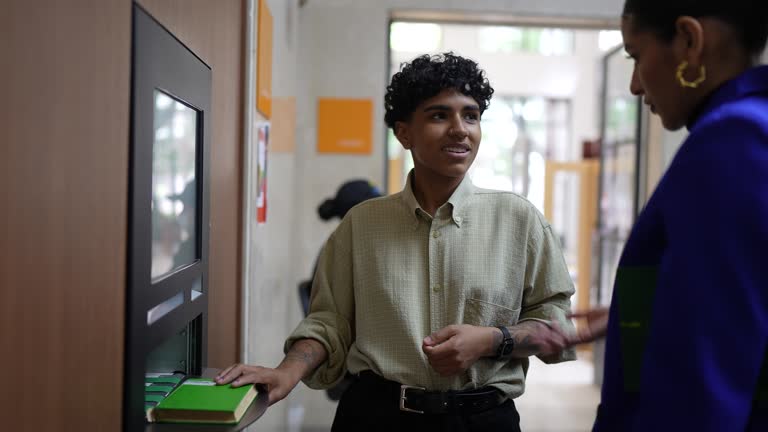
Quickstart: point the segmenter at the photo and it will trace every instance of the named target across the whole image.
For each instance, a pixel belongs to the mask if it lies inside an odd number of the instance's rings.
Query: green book
[[[147,393],[154,394],[159,393],[163,395],[167,395],[169,393],[173,390],[173,386],[153,385],[149,385],[151,386],[145,386],[145,392]]]
[[[638,392],[641,385],[641,369],[652,316],[653,303],[658,274],[658,267],[644,266],[620,266],[616,271],[615,283],[618,306],[618,314],[620,329],[620,341],[624,379],[624,390],[628,392]]]
[[[226,385],[219,386],[209,379],[190,378],[183,382],[170,394],[162,400],[150,411],[149,418],[156,422],[185,423],[237,424],[257,395],[257,391],[253,385],[248,385],[236,388]]]
[[[145,402],[153,402],[158,403],[163,400],[164,396],[162,395],[158,395],[146,394],[145,392]]]
[[[162,376],[158,377],[145,377],[145,383],[158,383],[174,385],[178,384],[181,380],[181,377],[175,376]]]

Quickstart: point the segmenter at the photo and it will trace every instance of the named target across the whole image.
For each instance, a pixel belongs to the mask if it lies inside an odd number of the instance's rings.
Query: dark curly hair
[[[485,73],[474,61],[455,55],[451,52],[432,56],[426,55],[419,56],[410,62],[402,64],[400,71],[394,74],[385,96],[385,122],[392,129],[398,121],[407,121],[418,105],[424,101],[435,96],[445,89],[455,89],[465,95],[471,97],[478,103],[481,115],[488,107],[494,90],[490,85]]]

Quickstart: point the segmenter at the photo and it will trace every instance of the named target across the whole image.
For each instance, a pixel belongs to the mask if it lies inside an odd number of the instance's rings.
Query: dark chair
[[[311,290],[312,284],[312,280],[306,280],[299,283],[298,287],[299,291],[299,298],[301,302],[302,309],[305,317],[308,315],[310,300]]]

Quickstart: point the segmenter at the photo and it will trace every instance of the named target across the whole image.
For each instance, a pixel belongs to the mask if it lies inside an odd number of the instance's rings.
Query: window
[[[572,31],[560,29],[534,28],[502,26],[488,26],[479,28],[478,39],[480,50],[487,53],[527,53],[547,56],[566,55],[572,54],[574,50],[574,35]]]
[[[623,44],[623,37],[620,31],[616,30],[605,30],[599,32],[598,37],[598,47],[602,52],[606,52],[614,48],[619,45]]]
[[[476,186],[487,188],[511,191],[527,197],[536,207],[543,211],[545,182],[545,162],[552,159],[563,160],[567,159],[570,134],[570,104],[569,100],[551,99],[540,97],[501,97],[495,97],[493,102],[483,116],[483,133],[481,149],[469,173]]]
[[[390,26],[390,49],[395,52],[420,53],[436,52],[440,47],[442,39],[442,30],[440,25],[428,23],[420,23],[396,22]]]

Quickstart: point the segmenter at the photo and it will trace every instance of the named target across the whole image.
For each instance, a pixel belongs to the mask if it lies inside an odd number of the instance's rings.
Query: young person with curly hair
[[[625,0],[622,29],[626,51],[635,63],[630,91],[644,99],[668,130],[686,127],[690,132],[634,225],[619,262],[607,328],[605,372],[595,431],[768,431],[768,175],[768,66],[758,66],[768,38],[768,0]],[[606,333],[605,311],[596,310],[586,315],[593,327],[578,339],[585,342]]]
[[[439,56],[419,56],[394,75],[385,95],[386,122],[406,150],[411,150],[415,166],[402,193],[363,202],[350,210],[326,244],[317,267],[310,312],[284,344],[288,355],[276,369],[236,364],[220,374],[219,383],[267,383],[271,403],[283,398],[302,380],[312,388],[329,388],[349,371],[358,378],[341,398],[333,425],[333,431],[487,431],[492,430],[519,431],[519,417],[512,400],[523,393],[529,356],[536,355],[548,363],[574,359],[574,352],[564,347],[573,329],[566,317],[574,290],[558,242],[545,218],[525,199],[512,193],[475,188],[466,174],[478,152],[481,139],[480,119],[494,93],[483,71],[473,61],[448,53]]]

